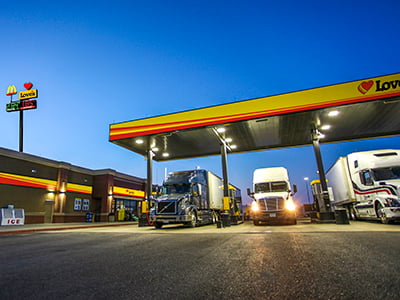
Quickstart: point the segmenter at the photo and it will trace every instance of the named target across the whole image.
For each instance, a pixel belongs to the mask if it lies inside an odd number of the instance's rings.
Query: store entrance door
[[[44,212],[44,223],[53,223],[54,207],[54,201],[52,200],[47,200],[45,201]]]
[[[94,197],[92,201],[92,207],[94,215],[94,220],[95,222],[99,222],[102,221],[101,218],[101,198],[97,197]]]

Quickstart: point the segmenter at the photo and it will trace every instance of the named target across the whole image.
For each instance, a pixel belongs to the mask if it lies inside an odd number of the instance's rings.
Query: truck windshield
[[[185,194],[190,192],[190,185],[188,184],[171,184],[167,185],[164,185],[162,189],[162,194]]]
[[[392,167],[390,168],[384,168],[374,169],[373,172],[375,180],[379,181],[384,180],[400,179],[400,167]]]
[[[271,182],[259,183],[255,184],[255,193],[259,193],[278,192],[286,192],[289,190],[288,187],[287,182],[283,181],[278,181],[280,182]]]

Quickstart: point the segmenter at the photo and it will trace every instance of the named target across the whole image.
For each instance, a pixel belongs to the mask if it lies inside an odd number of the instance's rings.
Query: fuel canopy
[[[225,143],[230,153],[237,153],[308,145],[312,145],[312,133],[317,134],[323,143],[335,142],[395,135],[400,134],[400,73],[389,75],[271,96],[224,104],[119,123],[111,124],[109,131],[109,140],[114,143],[144,156],[151,150],[154,154],[153,160],[163,161],[221,154],[221,143]]]

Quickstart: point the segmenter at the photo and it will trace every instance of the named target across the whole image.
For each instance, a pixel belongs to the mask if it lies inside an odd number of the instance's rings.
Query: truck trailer
[[[283,167],[273,167],[271,168],[264,168],[256,169],[253,174],[253,193],[248,188],[248,194],[253,198],[252,209],[252,217],[254,225],[260,225],[260,223],[275,223],[296,224],[296,207],[292,197],[297,191],[296,185],[293,185],[293,192],[292,192],[287,169]]]
[[[328,186],[332,187],[333,199],[331,199],[332,203],[335,208],[346,208],[350,219],[366,219],[379,220],[383,223],[386,224],[392,221],[400,220],[400,203],[399,199],[400,179],[400,150],[385,149],[387,150],[380,150],[357,152],[352,153],[338,159],[327,172],[326,175]]]
[[[201,169],[193,170],[172,172],[168,174],[163,183],[161,193],[154,201],[154,205],[150,210],[150,220],[156,228],[160,228],[165,224],[183,224],[190,227],[194,227],[200,225],[213,224],[220,220],[223,213],[229,214],[229,218],[234,225],[241,221],[242,217],[241,206],[242,208],[240,189],[229,184],[229,200],[225,199],[226,202],[224,207],[224,200],[223,181],[221,178],[209,171]]]

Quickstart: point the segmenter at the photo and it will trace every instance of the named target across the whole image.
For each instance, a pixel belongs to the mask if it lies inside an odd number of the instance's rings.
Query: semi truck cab
[[[259,225],[262,223],[275,223],[296,224],[296,207],[292,197],[297,191],[297,186],[293,185],[293,193],[290,187],[290,183],[287,170],[282,167],[275,167],[273,168],[268,168],[256,169],[253,174],[253,194],[248,188],[248,193],[254,200],[252,204],[252,216],[254,225]]]

